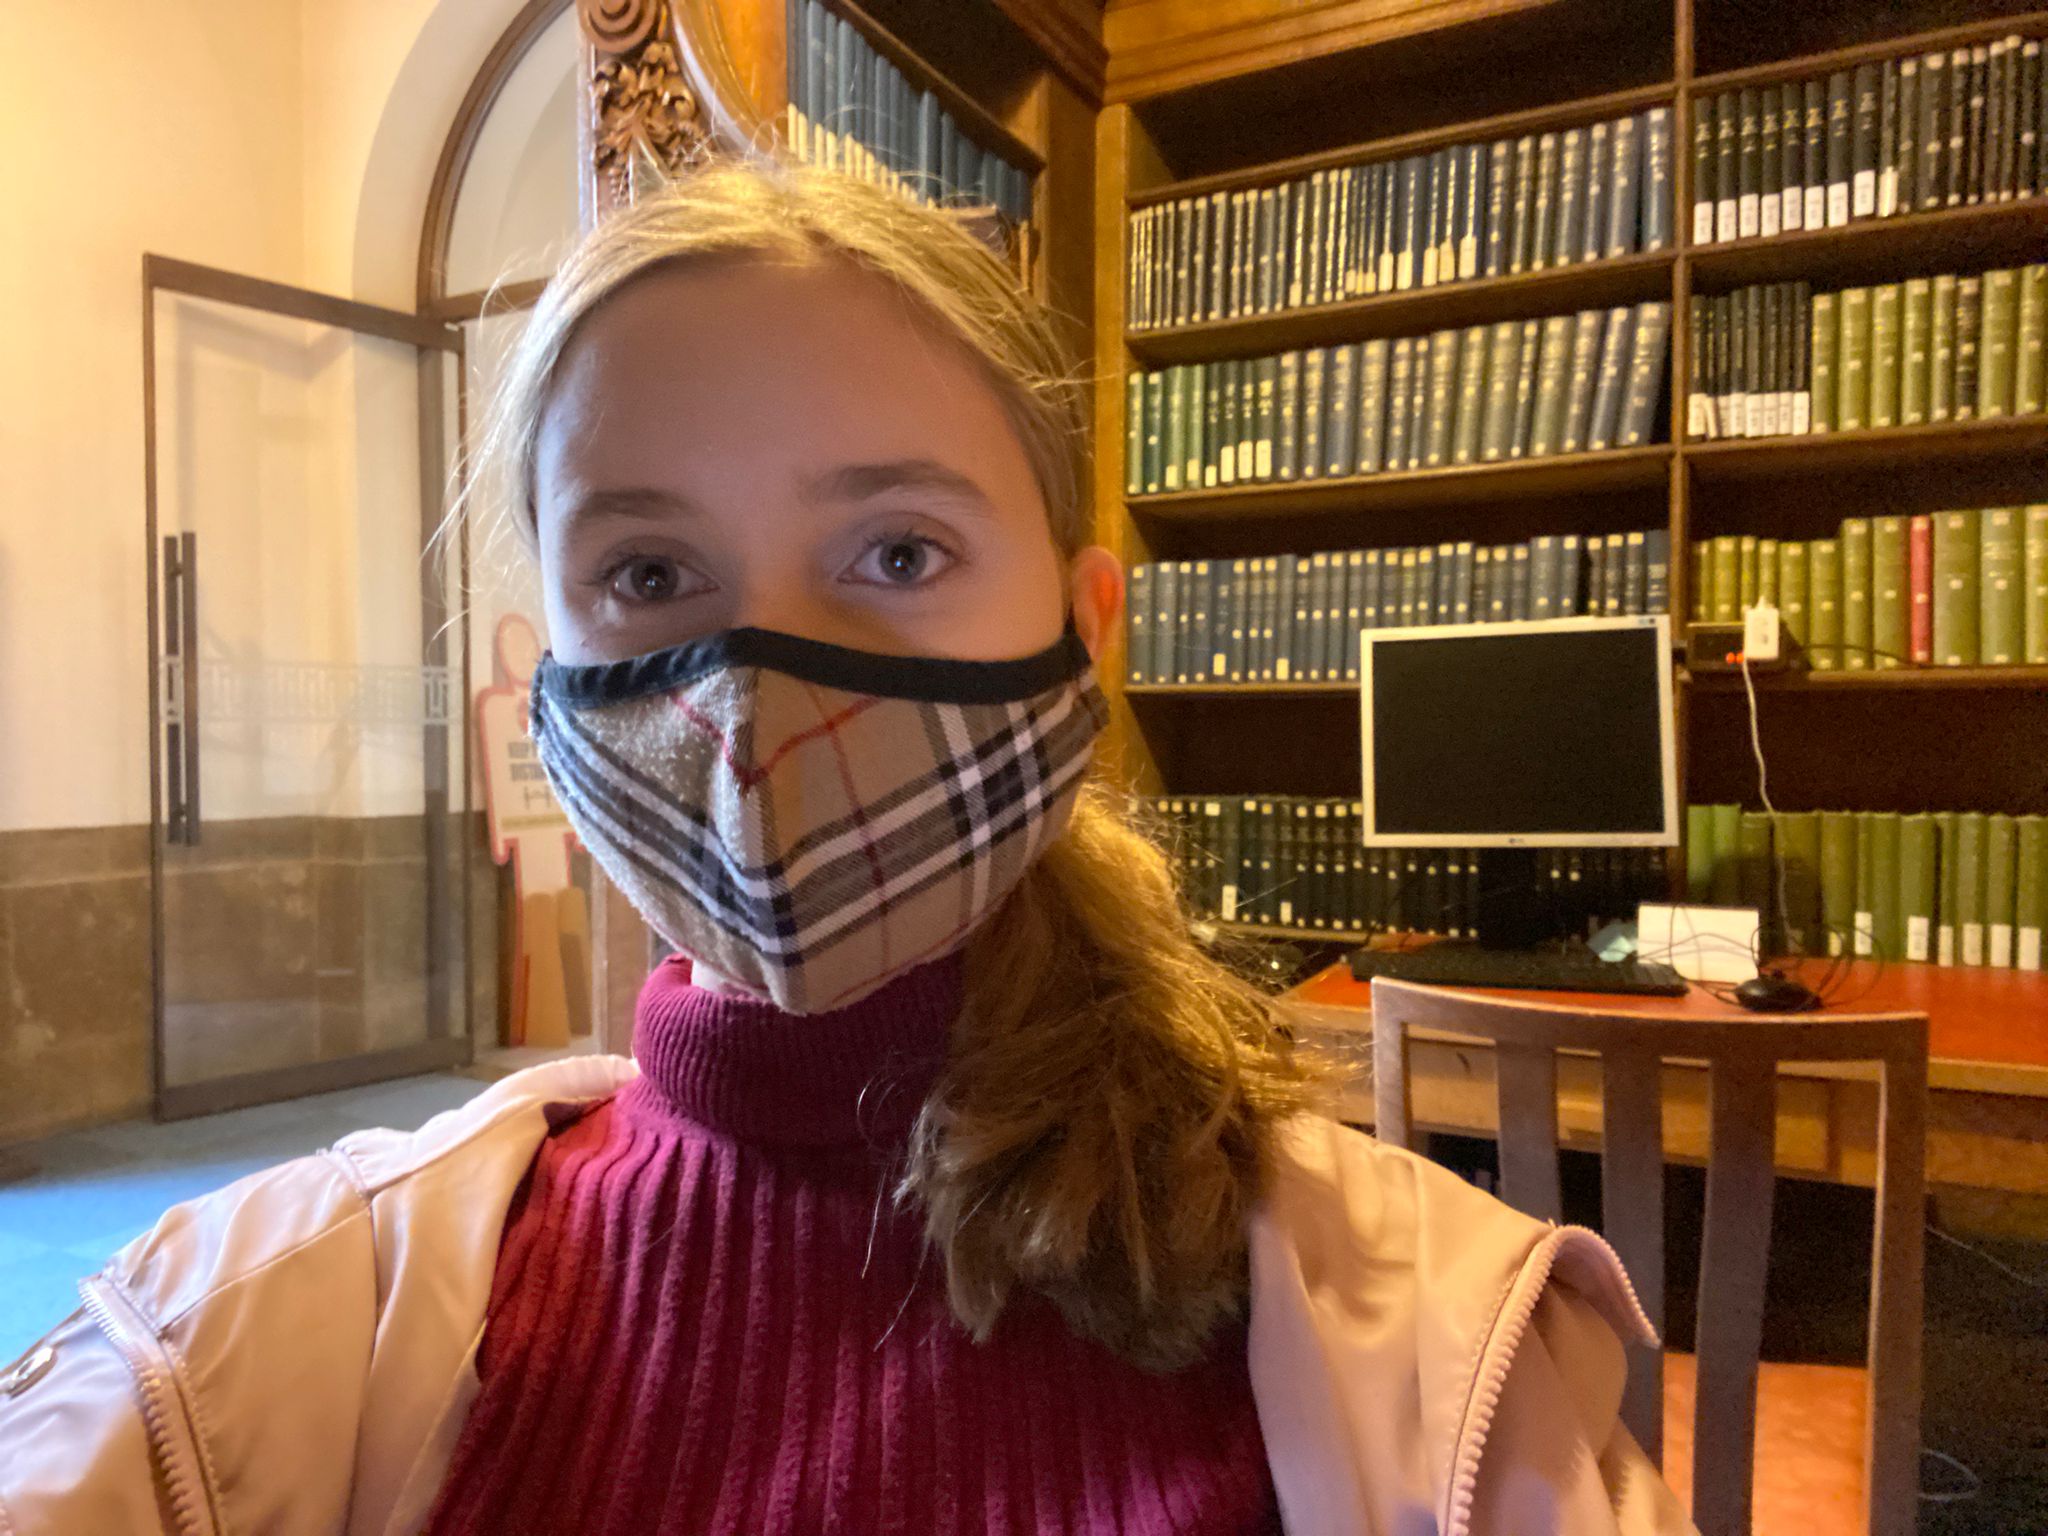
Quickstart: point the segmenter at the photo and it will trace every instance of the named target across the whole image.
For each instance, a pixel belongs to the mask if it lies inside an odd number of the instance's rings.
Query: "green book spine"
[[[2010,967],[2015,959],[2013,951],[2017,861],[2017,821],[2012,815],[1999,813],[1986,817],[1984,889],[1985,961],[1992,967]]]
[[[1522,322],[1518,346],[1519,373],[1516,381],[1513,422],[1510,435],[1509,457],[1522,457],[1528,454],[1533,423],[1541,329],[1540,323],[1533,319]]]
[[[1562,450],[1567,401],[1567,381],[1575,322],[1573,314],[1552,315],[1542,322],[1538,355],[1536,397],[1529,452],[1530,456],[1546,456]]]
[[[1954,390],[1957,278],[1952,274],[1942,274],[1932,280],[1929,368],[1928,421],[1938,422],[1954,419]]]
[[[1183,475],[1186,457],[1187,397],[1188,369],[1187,365],[1173,365],[1167,369],[1166,408],[1162,470],[1163,489],[1170,493],[1184,488]]]
[[[1689,551],[1688,576],[1688,615],[1691,623],[1709,622],[1713,609],[1711,545],[1709,540],[1692,540]]]
[[[1872,290],[1866,287],[1843,290],[1839,297],[1840,322],[1837,359],[1837,425],[1844,431],[1861,429],[1869,425],[1870,399],[1870,369],[1872,338]]]
[[[1779,603],[1784,642],[1787,648],[1805,643],[1809,634],[1808,545],[1802,541],[1783,541],[1779,547]]]
[[[1254,465],[1253,479],[1262,481],[1271,479],[1274,475],[1278,395],[1279,357],[1270,355],[1257,359],[1256,366]]]
[[[1933,533],[1933,606],[1932,622],[1934,663],[1946,666],[1975,666],[1979,660],[1981,608],[1979,592],[1980,514],[1974,509],[1954,509],[1935,514]]]
[[[1739,621],[1741,610],[1740,561],[1740,538],[1734,535],[1719,535],[1712,541],[1710,586],[1713,600],[1708,614],[1713,623],[1731,623]]]
[[[1706,904],[1711,899],[1716,855],[1713,833],[1712,807],[1701,804],[1689,804],[1686,808],[1686,829],[1685,860],[1687,901],[1696,904]]]
[[[1927,277],[1907,280],[1903,287],[1898,423],[1902,425],[1924,424],[1928,420],[1929,394],[1929,366],[1932,314],[1932,283]]]
[[[1775,952],[1779,946],[1774,943],[1776,921],[1772,856],[1772,832],[1770,816],[1762,812],[1741,812],[1738,821],[1738,861],[1739,905],[1757,910],[1761,929],[1755,940],[1759,955]]]
[[[1876,920],[1878,874],[1875,825],[1880,813],[1862,812],[1854,814],[1855,869],[1851,927],[1852,935],[1851,952],[1858,956],[1873,956],[1878,954]]]
[[[1899,667],[1909,658],[1911,597],[1908,573],[1907,518],[1902,515],[1888,515],[1871,518],[1871,581],[1872,669],[1882,670]]]
[[[1739,854],[1741,810],[1736,804],[1717,804],[1709,807],[1712,824],[1711,842],[1715,851],[1711,887],[1712,904],[1722,906],[1734,906],[1740,903],[1741,879]]]
[[[1937,832],[1933,815],[1920,814],[1905,816],[1899,823],[1898,850],[1899,882],[1896,902],[1902,921],[1902,947],[1899,955],[1907,961],[1925,962],[1933,959],[1937,858]]]
[[[1756,540],[1757,601],[1780,609],[1782,618],[1782,607],[1780,581],[1780,541],[1774,538],[1760,537]]]
[[[1480,458],[1487,463],[1510,457],[1514,420],[1515,392],[1520,372],[1520,325],[1513,321],[1496,322],[1491,328]]]
[[[2042,971],[2044,928],[2048,928],[2048,816],[2028,815],[2018,818],[2016,868],[2014,963],[2021,970]]]
[[[1483,324],[1465,328],[1460,335],[1457,369],[1457,409],[1451,461],[1460,466],[1477,462],[1480,455],[1486,403],[1488,330]]]
[[[1985,508],[1980,514],[1979,592],[1980,596],[1979,659],[1984,665],[2013,665],[2023,660],[2025,643],[2024,620],[2023,528],[2020,507]]]
[[[1841,577],[1842,565],[1839,539],[1822,539],[1809,542],[1809,574],[1808,619],[1811,636],[1808,642],[1813,671],[1830,671],[1843,669],[1842,642]]]
[[[1784,919],[1789,932],[1790,947],[1803,954],[1820,955],[1826,952],[1825,934],[1821,922],[1820,885],[1821,845],[1820,815],[1816,812],[1780,813],[1774,831],[1777,856],[1782,866],[1785,908]]]
[[[1567,401],[1561,451],[1573,454],[1585,450],[1591,431],[1593,404],[1596,395],[1597,377],[1606,321],[1603,311],[1595,309],[1581,312],[1575,317]]]
[[[1301,444],[1301,378],[1304,353],[1300,350],[1291,350],[1279,356],[1277,365],[1275,422],[1274,475],[1278,480],[1289,481],[1298,478]]]
[[[1423,461],[1426,467],[1441,467],[1451,462],[1457,398],[1460,333],[1454,329],[1435,332],[1429,339],[1430,375]]]
[[[1143,455],[1143,489],[1149,494],[1164,490],[1164,423],[1166,414],[1165,393],[1166,376],[1164,371],[1155,371],[1145,375],[1145,409]]]
[[[1811,427],[1815,434],[1837,430],[1839,412],[1838,361],[1839,328],[1840,324],[1838,296],[1833,293],[1816,293],[1811,300],[1810,373],[1812,397]]]
[[[1841,568],[1841,663],[1844,671],[1870,670],[1872,645],[1873,533],[1869,518],[1849,518],[1842,521],[1839,533]]]
[[[2019,272],[2014,268],[1988,270],[1982,275],[1981,326],[1976,400],[1978,417],[1990,418],[2013,413],[2018,326]]]
[[[1187,419],[1183,431],[1184,460],[1181,483],[1185,489],[1199,489],[1209,482],[1206,474],[1210,392],[1211,380],[1208,365],[1197,363],[1187,366]]]
[[[2016,321],[2016,346],[2014,407],[2015,413],[2030,414],[2048,409],[2048,263],[2036,263],[2021,269]]]
[[[2034,503],[2023,508],[2022,558],[2023,610],[2023,639],[2025,660],[2028,665],[2048,665],[2048,503]]]
[[[1955,420],[1975,419],[1978,400],[1978,383],[1982,336],[1982,277],[1973,275],[1958,278],[1956,289],[1955,354],[1953,394]]]
[[[1873,865],[1873,931],[1876,953],[1888,960],[1902,959],[1905,945],[1904,922],[1902,906],[1902,817],[1895,813],[1883,813],[1872,816],[1870,842]]]
[[[1820,817],[1821,862],[1820,867],[1822,921],[1826,931],[1826,949],[1830,956],[1844,953],[1855,930],[1857,883],[1857,817],[1851,812],[1821,812]]]
[[[1297,471],[1300,478],[1315,478],[1322,474],[1325,451],[1323,427],[1327,418],[1325,405],[1329,362],[1326,348],[1310,348],[1302,354],[1300,393],[1300,423]]]
[[[1868,364],[1870,394],[1868,424],[1872,427],[1889,427],[1899,423],[1902,284],[1892,283],[1872,288],[1870,302],[1871,334]]]
[[[1745,612],[1756,604],[1760,596],[1759,572],[1759,540],[1754,534],[1737,535],[1737,585],[1739,610]]]
[[[1956,840],[1956,942],[1957,964],[1981,967],[1986,961],[1984,897],[1987,818],[1983,813],[1971,812],[1958,814]]]
[[[1357,469],[1360,474],[1380,472],[1384,464],[1385,432],[1390,344],[1385,337],[1363,343],[1360,354],[1359,393],[1357,411],[1358,450]]]
[[[1133,372],[1126,377],[1125,491],[1128,496],[1142,494],[1145,489],[1145,432],[1144,411],[1145,379],[1143,373]]]
[[[1937,843],[1937,883],[1934,961],[1940,965],[1954,965],[1957,961],[1957,918],[1959,898],[1958,816],[1952,812],[1938,812],[1934,814]]]

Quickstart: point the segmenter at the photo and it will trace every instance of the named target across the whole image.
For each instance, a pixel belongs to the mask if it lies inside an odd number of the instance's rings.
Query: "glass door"
[[[464,728],[465,626],[450,620],[465,582],[460,541],[437,550],[464,373],[462,332],[436,321],[151,255],[144,259],[145,444],[149,559],[155,1078],[158,1117],[173,1118],[458,1065],[471,1057],[467,933],[470,783]]]

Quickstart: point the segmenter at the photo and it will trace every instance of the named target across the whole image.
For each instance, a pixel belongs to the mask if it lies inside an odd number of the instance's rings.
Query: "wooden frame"
[[[1503,1199],[1553,1222],[1562,1216],[1558,1174],[1557,1060],[1559,1053],[1597,1054],[1603,1065],[1603,1225],[1632,1276],[1652,1324],[1663,1328],[1662,1065],[1667,1061],[1705,1062],[1710,1073],[1710,1148],[1698,1315],[1693,1517],[1704,1536],[1732,1536],[1749,1531],[1757,1375],[1773,1185],[1774,1087],[1779,1063],[1876,1062],[1881,1072],[1879,1155],[1868,1354],[1869,1416],[1865,1458],[1870,1532],[1907,1536],[1917,1520],[1928,1028],[1924,1013],[1687,1018],[1498,998],[1377,978],[1372,982],[1375,1131],[1380,1140],[1410,1148],[1416,1141],[1410,1108],[1409,1031],[1420,1028],[1495,1045]],[[1652,1350],[1632,1357],[1623,1419],[1654,1459],[1661,1445],[1662,1359]]]

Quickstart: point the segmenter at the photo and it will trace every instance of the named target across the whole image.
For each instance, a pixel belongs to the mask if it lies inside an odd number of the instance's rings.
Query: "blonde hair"
[[[1066,829],[966,947],[967,997],[946,1065],[918,1117],[895,1194],[922,1211],[928,1239],[943,1259],[952,1312],[978,1338],[985,1338],[1019,1287],[1048,1297],[1075,1331],[1146,1367],[1168,1369],[1197,1358],[1218,1324],[1240,1310],[1246,1298],[1246,1220],[1262,1188],[1276,1125],[1307,1102],[1314,1074],[1277,1031],[1267,996],[1195,944],[1164,853],[1138,827],[1127,797],[1089,782]],[[997,258],[948,214],[837,174],[772,159],[712,160],[590,232],[551,280],[507,364],[486,436],[484,473],[531,538],[535,441],[556,367],[580,324],[614,292],[655,269],[715,257],[850,261],[895,286],[981,365],[1027,452],[1045,502],[1054,543],[1068,556],[1084,544],[1085,387],[1068,368],[1052,316],[1022,291]]]

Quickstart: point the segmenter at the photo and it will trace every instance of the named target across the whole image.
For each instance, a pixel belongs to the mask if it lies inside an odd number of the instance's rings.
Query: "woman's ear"
[[[1121,565],[1109,550],[1096,544],[1081,549],[1070,561],[1068,575],[1070,606],[1076,630],[1092,658],[1099,660],[1123,609],[1124,581]]]

